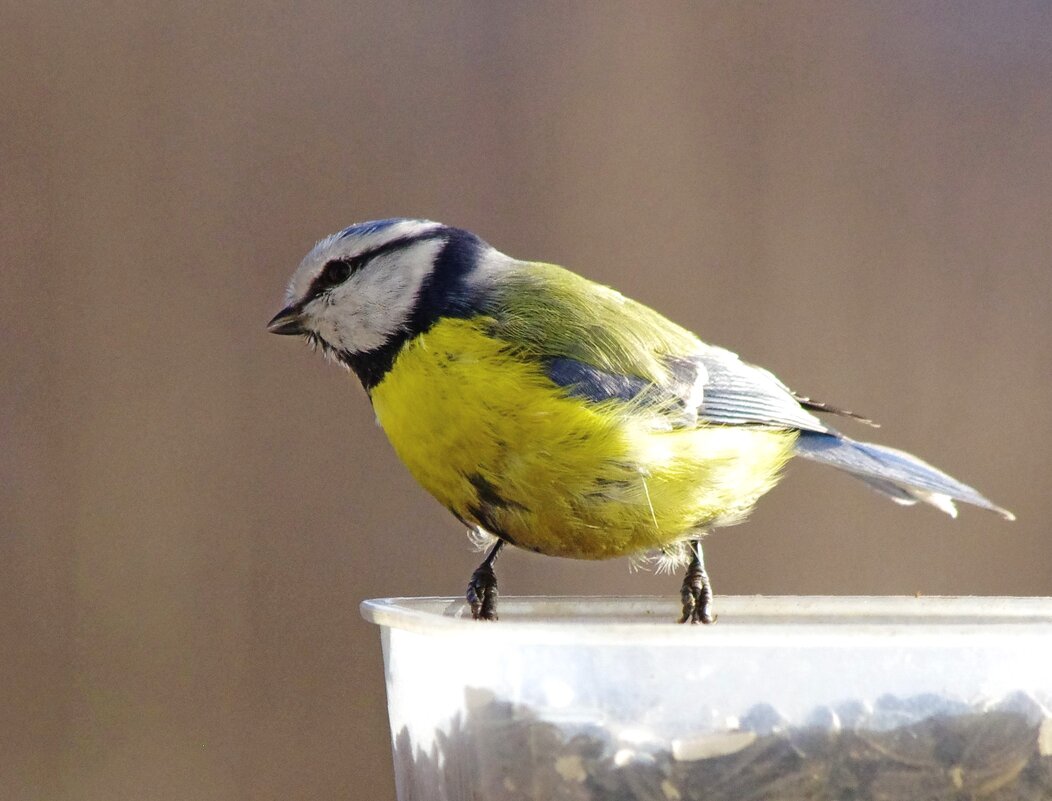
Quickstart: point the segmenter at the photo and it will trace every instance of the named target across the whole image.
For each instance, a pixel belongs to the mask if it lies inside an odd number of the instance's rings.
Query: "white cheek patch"
[[[353,353],[373,350],[381,346],[402,329],[412,317],[421,288],[433,269],[434,261],[445,243],[441,238],[421,241],[397,252],[377,257],[340,287],[311,304],[310,311],[315,320],[314,327],[320,336],[333,347]]]
[[[381,247],[386,243],[400,239],[409,239],[423,235],[442,227],[438,222],[405,219],[393,222],[383,221],[351,227],[356,234],[348,240],[346,231],[337,232],[320,240],[304,258],[290,280],[285,299],[290,304],[307,293],[311,284],[327,262],[335,258],[346,258]]]

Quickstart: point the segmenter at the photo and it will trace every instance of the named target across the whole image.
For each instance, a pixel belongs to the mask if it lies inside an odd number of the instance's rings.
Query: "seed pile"
[[[428,752],[413,748],[405,729],[395,740],[395,765],[404,798],[444,801],[761,801],[1048,801],[1052,798],[1052,716],[1040,701],[1020,692],[993,704],[971,706],[931,695],[903,699],[885,696],[871,706],[854,703],[815,710],[805,725],[791,727],[774,708],[763,704],[744,714],[733,729],[668,740],[640,738],[637,730],[629,740],[601,726],[540,720],[529,708],[497,700],[482,691],[470,691],[468,712],[438,736]]]

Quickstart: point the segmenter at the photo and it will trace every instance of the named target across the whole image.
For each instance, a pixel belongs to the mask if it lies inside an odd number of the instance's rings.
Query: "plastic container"
[[[363,602],[363,616],[381,627],[399,801],[642,799],[648,801],[783,799],[896,799],[1052,799],[1052,599],[968,598],[718,597],[716,626],[676,625],[678,606],[671,598],[501,598],[499,623],[473,622],[462,601],[446,599],[386,599]]]

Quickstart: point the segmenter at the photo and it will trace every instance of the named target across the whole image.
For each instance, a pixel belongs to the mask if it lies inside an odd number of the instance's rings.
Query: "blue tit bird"
[[[357,375],[394,450],[419,483],[471,530],[496,539],[468,585],[467,597],[476,618],[496,619],[497,582],[493,562],[506,544],[548,555],[592,560],[656,553],[670,564],[684,565],[682,622],[712,622],[712,589],[703,561],[701,537],[715,529],[739,523],[777,481],[788,458],[796,455],[844,470],[900,504],[928,503],[955,517],[955,500],[1014,517],[972,488],[906,452],[846,438],[815,413],[865,418],[796,394],[771,373],[695,336],[650,308],[561,267],[507,257],[470,232],[427,220],[390,219],[353,225],[318,242],[292,275],[284,307],[267,325],[274,334],[301,335]]]

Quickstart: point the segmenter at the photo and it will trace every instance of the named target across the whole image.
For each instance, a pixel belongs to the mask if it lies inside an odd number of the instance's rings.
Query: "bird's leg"
[[[492,565],[505,543],[499,539],[493,546],[480,566],[473,572],[467,588],[466,598],[471,608],[473,618],[477,620],[498,620],[496,606],[498,595],[497,579]]]
[[[681,595],[683,605],[680,623],[690,622],[692,624],[700,623],[709,624],[715,622],[716,618],[711,609],[713,596],[710,581],[704,565],[703,553],[700,539],[690,540],[691,558],[682,584]]]

